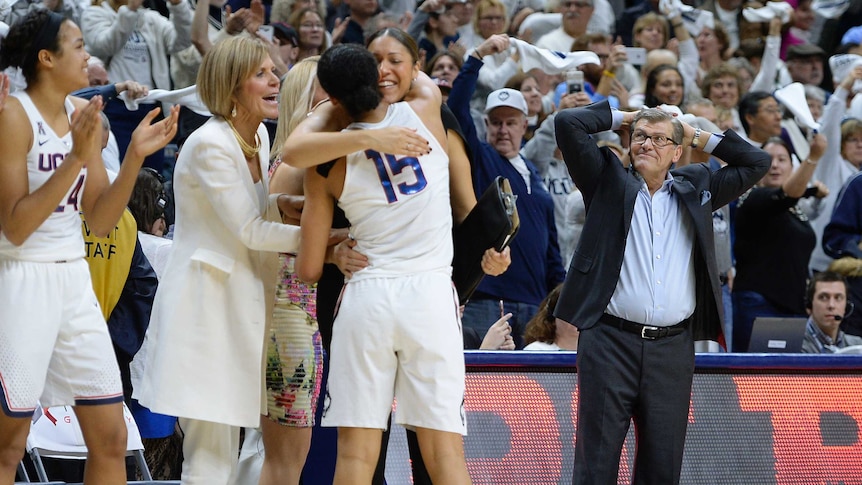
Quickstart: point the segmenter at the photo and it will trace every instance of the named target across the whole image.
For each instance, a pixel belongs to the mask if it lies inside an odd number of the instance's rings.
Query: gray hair
[[[105,64],[99,57],[95,56],[90,56],[87,62],[88,67],[93,66],[98,66],[104,68],[102,69],[106,69],[106,65]]]
[[[804,94],[807,99],[812,99],[820,101],[820,103],[825,103],[825,91],[818,86],[813,85],[809,84],[803,84]]]
[[[101,118],[101,122],[102,126],[105,131],[110,131],[111,127],[109,119],[107,115],[102,111],[101,113],[100,111]]]
[[[684,130],[680,121],[669,114],[656,108],[647,108],[637,112],[631,124],[633,129],[639,121],[644,120],[648,123],[652,124],[653,123],[670,122],[673,127],[673,132],[671,137],[674,143],[678,145],[682,145],[684,134]]]
[[[730,65],[737,68],[739,70],[743,69],[747,71],[753,80],[756,77],[757,73],[752,65],[748,59],[744,57],[735,57],[725,61]]]

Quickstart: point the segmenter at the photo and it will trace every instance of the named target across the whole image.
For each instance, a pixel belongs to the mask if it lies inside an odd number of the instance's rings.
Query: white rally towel
[[[12,6],[15,2],[14,0],[0,0],[0,18],[7,18],[11,12]],[[6,25],[6,33],[3,34],[2,37],[5,37],[8,32],[9,25],[4,22],[4,25]]]
[[[526,31],[530,29],[532,41],[537,42],[542,36],[559,27],[562,22],[562,14],[555,13],[536,12],[527,16],[521,24],[518,31],[518,36],[523,37]]]
[[[540,48],[519,39],[511,37],[510,44],[519,52],[521,67],[524,72],[528,72],[532,69],[537,68],[548,74],[556,74],[575,69],[581,65],[590,63],[600,65],[601,63],[598,56],[594,53],[590,51],[585,51],[571,52],[567,53]]]
[[[812,7],[816,14],[828,19],[837,19],[846,11],[847,11],[850,5],[850,0],[813,0]]]
[[[850,72],[850,70],[857,66],[862,65],[862,56],[854,54],[837,54],[839,55],[834,55],[829,58],[829,66],[833,76],[833,81],[837,84],[841,82]],[[853,85],[852,90],[855,93],[862,92],[862,80],[856,80]]]
[[[705,28],[714,29],[714,14],[710,11],[702,10],[683,4],[681,0],[660,0],[659,5],[659,10],[665,13],[669,18],[681,15],[684,26],[692,36],[696,36]]]
[[[796,122],[800,125],[813,130],[820,130],[820,124],[814,120],[806,100],[803,85],[797,81],[775,91],[773,94],[777,100],[794,114]]]
[[[196,85],[193,85],[188,87],[176,90],[152,89],[146,96],[135,99],[130,99],[126,96],[126,92],[120,94],[119,98],[123,100],[128,110],[132,111],[136,111],[141,103],[145,104],[159,102],[169,104],[176,104],[187,107],[196,113],[203,116],[212,116],[205,104],[200,99],[198,95]]]
[[[790,16],[794,8],[784,1],[772,2],[767,2],[766,6],[759,8],[746,7],[743,11],[743,16],[748,22],[757,23],[769,23],[773,18],[777,17],[781,19],[782,23],[788,23],[790,20]]]

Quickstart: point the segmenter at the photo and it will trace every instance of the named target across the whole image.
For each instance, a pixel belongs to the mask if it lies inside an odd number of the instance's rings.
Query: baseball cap
[[[524,115],[528,114],[527,104],[521,92],[510,88],[503,88],[494,91],[488,95],[486,103],[485,114],[489,113],[494,109],[500,107],[510,107],[521,111]]]
[[[275,22],[270,25],[274,28],[274,35],[278,38],[284,40],[288,42],[295,47],[299,47],[299,38],[297,33],[295,29],[291,26],[285,23],[281,22]]]
[[[824,50],[818,46],[813,44],[800,44],[789,47],[786,59],[789,60],[814,56],[818,56],[825,59],[826,58],[826,54]]]
[[[841,40],[841,44],[853,44],[862,45],[862,26],[857,26],[849,29],[843,36]]]

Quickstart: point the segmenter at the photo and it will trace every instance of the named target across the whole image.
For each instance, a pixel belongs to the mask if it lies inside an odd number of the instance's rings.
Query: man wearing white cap
[[[473,157],[473,183],[475,192],[480,196],[499,174],[509,179],[513,192],[518,196],[516,201],[521,227],[511,246],[511,264],[508,270],[500,276],[484,278],[466,307],[462,320],[464,326],[476,329],[482,336],[500,316],[502,300],[504,313],[512,312],[511,326],[516,348],[522,348],[524,326],[537,311],[542,300],[565,276],[558,247],[552,198],[545,188],[535,166],[519,154],[527,127],[527,104],[522,94],[517,90],[505,88],[494,91],[488,95],[485,112],[486,142],[480,141],[470,113],[469,101],[475,89],[479,70],[482,66],[481,55],[488,55],[482,44],[466,61],[450,92],[448,103],[460,124]]]

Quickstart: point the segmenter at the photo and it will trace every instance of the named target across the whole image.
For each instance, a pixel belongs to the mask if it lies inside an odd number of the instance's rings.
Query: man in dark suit
[[[557,142],[573,179],[585,198],[586,221],[554,315],[580,328],[578,364],[578,420],[573,484],[616,484],[622,446],[632,417],[638,433],[633,483],[675,484],[679,483],[694,367],[693,340],[721,340],[721,291],[714,250],[712,212],[740,195],[768,172],[770,157],[729,130],[722,135],[697,130],[654,108],[630,114],[611,110],[607,102],[560,111],[555,120]],[[625,125],[631,126],[631,166],[626,168],[608,148],[599,148],[589,135]],[[670,171],[670,166],[680,158],[684,146],[693,146],[729,163],[713,173],[705,164],[694,164]]]

